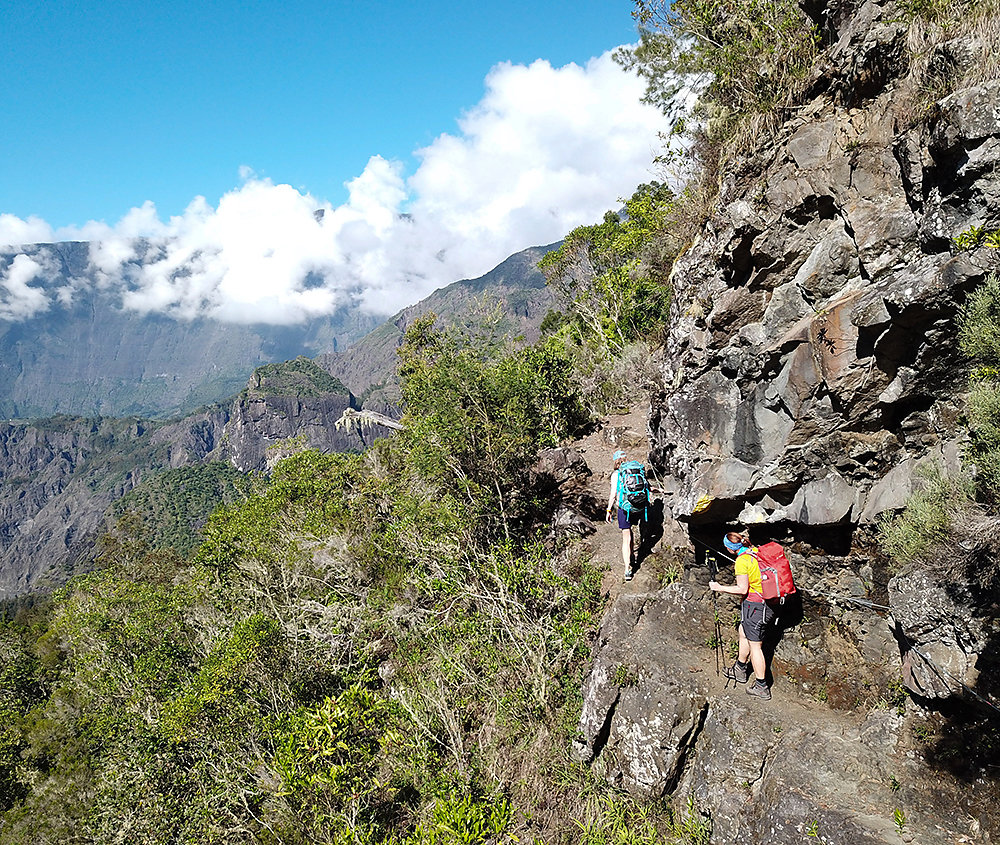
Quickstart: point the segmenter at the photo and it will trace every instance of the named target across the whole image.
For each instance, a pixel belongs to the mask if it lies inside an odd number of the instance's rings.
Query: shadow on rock
[[[650,502],[646,510],[646,519],[639,525],[639,544],[636,554],[636,566],[640,565],[651,553],[656,544],[663,537],[664,529],[664,505],[662,500],[655,500]]]

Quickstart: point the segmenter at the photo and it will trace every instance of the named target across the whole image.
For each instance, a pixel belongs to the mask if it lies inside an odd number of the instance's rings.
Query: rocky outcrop
[[[956,315],[969,291],[1000,265],[997,249],[959,250],[952,240],[973,226],[1000,229],[1000,80],[962,87],[920,104],[923,68],[934,68],[935,80],[958,79],[977,46],[959,39],[940,44],[918,61],[908,44],[911,34],[895,2],[877,2],[804,4],[824,27],[832,45],[819,59],[808,100],[757,150],[724,172],[717,210],[673,270],[675,293],[660,396],[654,397],[650,418],[650,459],[666,480],[664,540],[683,550],[685,577],[666,589],[618,596],[604,620],[585,687],[578,753],[608,779],[636,794],[688,800],[711,816],[714,842],[978,842],[1000,837],[995,799],[1000,627],[995,585],[982,584],[974,567],[921,564],[894,575],[872,542],[879,517],[902,507],[929,467],[957,472],[963,447],[962,405],[969,370],[957,347]],[[786,609],[772,664],[774,700],[765,704],[723,689],[715,667],[732,659],[734,604],[718,599],[726,653],[712,658],[715,611],[706,595],[705,545],[719,548],[722,527],[740,521],[784,542],[800,587],[800,606]],[[975,552],[996,570],[996,536]]]
[[[808,573],[815,554],[849,546],[856,530],[867,531],[884,514],[901,508],[929,467],[953,473],[959,469],[963,435],[962,404],[969,369],[957,346],[956,314],[969,291],[1000,265],[997,249],[958,250],[953,240],[972,227],[1000,228],[1000,80],[958,90],[917,111],[912,92],[925,82],[908,71],[907,29],[893,2],[864,2],[842,22],[813,86],[816,96],[779,130],[775,140],[725,177],[718,208],[700,238],[677,263],[673,276],[677,292],[664,377],[667,388],[651,409],[652,459],[672,481],[668,504],[678,541],[692,528],[735,522],[770,524],[779,536],[807,540],[800,560]],[[911,631],[916,647],[953,649],[947,663],[963,678],[988,641],[986,636],[951,637],[946,647],[928,625]],[[951,62],[951,78],[961,78],[961,57],[974,54],[973,45],[952,41],[939,45],[934,57]],[[896,610],[912,605],[919,579],[902,579],[889,595]],[[837,550],[843,572],[857,571],[865,554],[849,559]],[[926,680],[914,681],[913,692],[926,690]]]
[[[670,507],[676,518],[715,521],[739,518],[810,525],[869,524],[887,510],[898,508],[912,487],[914,469],[929,461],[954,466],[961,435],[959,401],[967,371],[956,347],[955,313],[966,295],[998,263],[994,249],[955,254],[950,240],[972,226],[1000,225],[1000,190],[995,172],[1000,160],[1000,81],[955,92],[926,110],[929,117],[899,128],[911,115],[899,113],[902,83],[889,73],[898,71],[907,33],[892,3],[867,3],[852,17],[827,57],[835,83],[783,127],[775,142],[725,182],[718,210],[699,241],[677,263],[673,277],[677,292],[665,380],[670,388],[653,409],[654,456],[678,481]],[[879,73],[880,86],[862,78],[876,57],[889,68]]]
[[[225,428],[225,450],[230,462],[241,471],[269,471],[273,464],[288,454],[281,446],[294,438],[301,438],[302,445],[325,452],[357,452],[371,443],[377,432],[369,429],[348,432],[338,430],[335,425],[345,410],[353,406],[351,394],[334,393],[316,397],[264,396],[248,391],[234,402],[229,420]]]
[[[262,389],[259,374],[255,374],[246,390],[228,406],[218,406],[171,423],[132,419],[58,417],[29,424],[0,424],[0,599],[60,585],[74,574],[92,567],[95,540],[107,528],[111,505],[145,480],[164,470],[215,460],[227,460],[242,471],[268,471],[275,461],[301,447],[327,451],[360,451],[378,432],[338,432],[335,422],[354,399],[347,391],[303,395],[277,395]]]
[[[743,685],[728,689],[717,671],[732,658],[712,655],[712,607],[696,578],[650,593],[624,594],[608,608],[595,644],[595,658],[584,684],[584,702],[576,753],[612,783],[640,797],[672,797],[675,807],[691,806],[708,818],[712,843],[744,842],[800,843],[811,839],[841,845],[910,842],[932,845],[994,841],[1000,830],[991,753],[964,736],[961,740],[890,690],[868,689],[866,697],[841,710],[830,706],[834,689],[815,673],[819,646],[823,663],[859,647],[848,635],[829,631],[830,621],[786,629],[772,666],[776,681],[773,700],[765,702],[745,696]],[[888,624],[876,618],[866,647],[883,661],[899,656]],[[957,766],[955,756],[961,742],[972,747]],[[722,629],[727,645],[736,638],[728,624]],[[835,612],[832,618],[840,625],[844,616]],[[719,607],[728,620],[728,606]]]

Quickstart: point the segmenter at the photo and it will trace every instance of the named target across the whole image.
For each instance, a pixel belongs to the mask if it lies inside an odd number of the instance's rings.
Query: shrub
[[[449,499],[455,510],[473,520],[471,527],[489,534],[521,516],[530,504],[523,496],[526,473],[541,447],[555,445],[561,437],[578,428],[585,418],[573,386],[569,359],[557,348],[549,345],[513,350],[478,345],[456,333],[435,330],[433,314],[412,323],[400,352],[401,391],[406,410],[403,419],[405,427],[397,440],[403,466],[412,477],[439,489],[438,495]]]
[[[970,477],[965,474],[950,478],[946,477],[938,465],[929,465],[922,470],[923,486],[909,498],[902,513],[896,516],[885,516],[879,522],[879,534],[883,550],[898,563],[907,564],[926,557],[934,547],[947,540],[954,516],[971,503],[974,489]]]
[[[767,113],[791,101],[798,83],[814,60],[819,40],[818,33],[795,0],[636,0],[633,15],[640,25],[640,41],[636,47],[623,48],[615,55],[619,62],[643,76],[647,81],[646,101],[667,109],[682,86],[700,86],[699,111],[708,135],[730,136],[736,123],[746,115]]]
[[[959,343],[962,351],[970,357],[975,365],[966,402],[966,412],[971,439],[967,460],[975,466],[980,494],[987,500],[995,502],[1000,496],[1000,278],[992,273],[983,284],[973,292],[959,313]]]
[[[570,319],[566,327],[579,341],[593,343],[613,354],[620,352],[629,342],[653,335],[665,325],[671,296],[666,276],[672,256],[651,255],[652,245],[662,243],[659,237],[667,225],[673,202],[673,194],[664,184],[641,185],[625,204],[624,215],[609,211],[600,224],[575,228],[557,250],[550,252],[538,263]]]

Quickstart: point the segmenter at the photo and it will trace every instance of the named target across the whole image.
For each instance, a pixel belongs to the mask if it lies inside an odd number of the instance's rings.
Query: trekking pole
[[[721,626],[717,606],[717,597],[716,592],[712,589],[712,608],[714,624],[714,648],[716,659],[716,672],[718,677],[721,672],[721,659],[720,655],[722,647],[721,638]],[[715,556],[711,551],[705,554],[710,567],[711,580],[717,580],[718,570],[718,565]]]

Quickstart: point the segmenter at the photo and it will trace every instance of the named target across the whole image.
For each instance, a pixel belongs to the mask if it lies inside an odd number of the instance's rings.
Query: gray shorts
[[[741,625],[745,638],[752,642],[762,642],[766,628],[776,618],[776,610],[764,602],[755,602],[743,600],[741,610]]]

